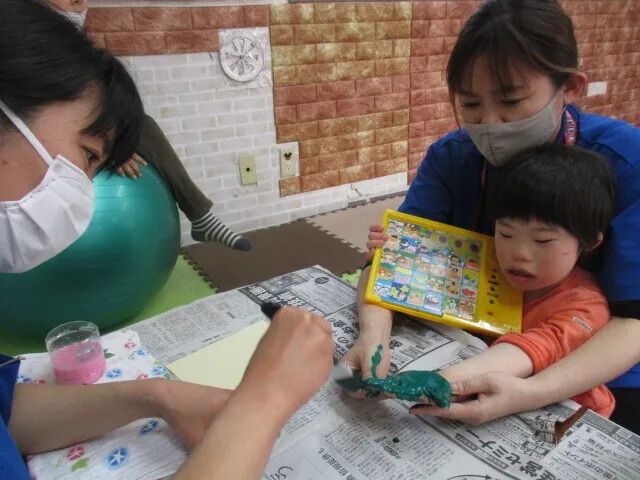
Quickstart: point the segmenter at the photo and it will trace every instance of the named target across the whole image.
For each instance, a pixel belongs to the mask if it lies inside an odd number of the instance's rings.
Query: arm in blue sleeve
[[[616,216],[611,224],[610,237],[605,247],[600,278],[604,290],[611,305],[612,314],[617,316],[623,309],[628,311],[629,302],[638,302],[640,298],[640,163],[635,163],[629,170],[618,177],[618,187]]]
[[[405,200],[399,208],[399,211],[405,213],[444,223],[451,223],[452,207],[451,185],[446,182],[452,176],[447,173],[450,169],[449,159],[445,152],[437,148],[438,142],[430,146],[425,157],[417,171],[417,174],[408,191]]]
[[[13,399],[14,389],[18,374],[20,362],[0,367],[0,416],[6,425],[9,421]],[[0,354],[0,364],[8,361],[13,358]]]

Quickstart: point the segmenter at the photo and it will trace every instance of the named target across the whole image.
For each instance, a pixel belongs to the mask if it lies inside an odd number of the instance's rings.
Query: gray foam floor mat
[[[253,243],[253,249],[248,252],[232,250],[219,243],[201,243],[187,247],[182,251],[188,261],[212,286],[225,291],[266,280],[307,267],[318,264],[326,268],[339,277],[345,273],[353,273],[365,263],[365,255],[348,243],[310,223],[299,220],[278,226],[246,233],[243,235]]]
[[[368,232],[370,224],[380,224],[385,209],[397,210],[405,197],[404,193],[397,196],[320,215],[313,217],[307,218],[306,221],[347,243],[351,244],[354,248],[366,253],[366,245]]]

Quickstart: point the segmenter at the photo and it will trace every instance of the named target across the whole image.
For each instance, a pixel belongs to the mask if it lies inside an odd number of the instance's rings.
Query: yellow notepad
[[[259,321],[244,329],[177,361],[166,366],[181,380],[208,386],[230,389],[235,389],[239,384],[254,352],[259,342],[271,324],[265,321]]]
[[[508,283],[498,265],[492,237],[386,209],[382,223],[389,238],[384,247],[376,250],[365,296],[365,301],[417,317],[495,336],[511,332],[521,332],[522,294]]]

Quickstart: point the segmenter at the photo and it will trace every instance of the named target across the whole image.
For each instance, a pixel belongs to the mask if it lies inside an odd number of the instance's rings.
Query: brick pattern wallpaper
[[[429,145],[442,135],[456,128],[453,111],[449,103],[444,73],[449,55],[459,29],[481,2],[474,0],[418,1],[414,2],[286,4],[238,7],[94,8],[89,10],[88,29],[98,43],[121,55],[153,55],[178,52],[218,52],[218,29],[270,25],[274,90],[274,108],[277,142],[299,142],[300,176],[280,181],[280,194],[284,196],[337,186],[406,171],[410,183]],[[640,0],[564,0],[563,5],[573,19],[580,48],[582,65],[591,82],[578,103],[585,111],[619,118],[640,126]]]
[[[457,128],[453,110],[449,102],[445,72],[448,58],[459,30],[481,1],[447,0],[412,2],[409,80],[398,72],[390,78],[377,68],[364,80],[358,80],[359,71],[352,72],[356,87],[354,92],[351,80],[317,82],[315,103],[312,89],[303,86],[315,79],[288,65],[279,72],[274,58],[274,85],[298,85],[294,87],[276,87],[276,120],[278,140],[300,140],[300,178],[281,181],[282,196],[347,183],[352,175],[363,178],[408,170],[408,182],[412,181],[428,147],[441,136]],[[606,82],[605,93],[583,97],[578,103],[585,111],[619,118],[636,125],[640,124],[640,0],[567,0],[562,3],[574,21],[583,67],[591,82]],[[319,28],[328,17],[339,22],[350,19],[354,38],[330,48],[341,59],[353,53],[349,42],[357,41],[356,56],[365,40],[361,35],[373,35],[373,28],[360,26],[365,20],[374,17],[378,25],[398,21],[392,14],[402,4],[395,3],[315,4],[315,13],[311,14],[314,5],[292,5],[270,6],[272,45],[280,41],[289,45],[296,45],[295,25],[284,28],[275,25],[273,11],[284,12],[302,24],[314,21]],[[347,99],[356,109],[360,124],[371,118],[368,128],[373,128],[374,136],[364,136],[367,145],[359,145],[357,152],[344,152],[332,137],[327,138],[309,117],[323,118],[348,115],[348,111],[339,109]],[[409,87],[409,123],[405,133],[403,110],[398,111],[398,119],[378,111],[377,97],[367,99],[358,92],[358,85],[374,85],[380,88],[372,93],[403,103],[407,83]],[[408,137],[406,159],[396,155],[405,149],[388,150],[386,145],[378,143],[378,131],[383,136],[389,131],[398,146]],[[299,50],[299,65],[314,64],[312,52]],[[318,97],[328,89],[336,96],[336,109],[331,98]],[[321,65],[317,55],[327,47],[316,43],[315,65]],[[397,61],[398,68],[407,68],[401,56]],[[343,126],[353,129],[357,126],[344,120]],[[325,74],[334,74],[334,70],[326,69]]]
[[[565,8],[573,18],[582,59],[582,67],[587,74],[590,82],[607,82],[606,93],[584,98],[580,106],[590,113],[608,116],[614,116],[640,126],[640,0],[606,0],[602,1],[580,0],[571,0],[566,2]]]
[[[87,29],[97,45],[108,48],[117,55],[149,55],[202,52],[219,52],[219,40],[218,29],[253,27],[268,27],[268,7],[264,5],[255,6],[221,7],[179,7],[175,8],[157,7],[137,7],[89,8],[87,16]]]
[[[446,66],[457,35],[467,17],[480,5],[479,1],[438,1],[434,2],[415,2],[413,10],[411,64],[411,108],[409,130],[408,159],[409,183],[413,179],[428,147],[441,136],[457,128],[446,85]]]
[[[299,141],[300,177],[282,182],[281,191],[283,195],[310,191],[407,171],[407,148],[410,94],[411,3],[391,3],[270,5],[270,17],[274,83],[275,114],[278,142]]]

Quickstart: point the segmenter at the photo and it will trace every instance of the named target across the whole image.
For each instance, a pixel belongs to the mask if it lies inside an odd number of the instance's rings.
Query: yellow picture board
[[[494,239],[486,235],[386,209],[382,223],[389,238],[384,247],[376,249],[364,301],[419,318],[442,323],[480,333],[497,336],[512,332],[520,333],[522,329],[522,292],[510,285],[499,267],[495,253]]]

